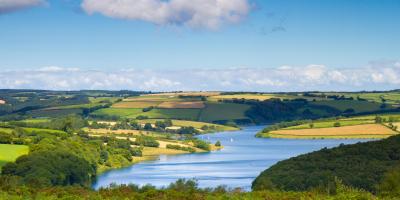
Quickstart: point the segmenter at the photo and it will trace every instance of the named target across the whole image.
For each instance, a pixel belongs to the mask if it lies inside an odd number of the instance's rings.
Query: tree
[[[335,127],[340,127],[341,126],[340,122],[336,122],[332,125]]]
[[[221,147],[221,142],[218,140],[215,144],[216,147]]]
[[[147,130],[152,130],[153,128],[151,123],[147,123],[144,125],[144,129]]]
[[[375,119],[375,123],[378,124],[382,123],[383,119],[382,121],[382,117],[378,116],[376,116]]]
[[[309,126],[311,129],[314,128],[314,124],[312,123],[310,123]]]
[[[38,152],[35,152],[19,157],[15,163],[9,163],[3,166],[2,175],[12,175],[21,177],[23,182],[27,184],[33,185],[38,187],[43,186],[58,186],[74,185],[89,186],[96,175],[96,168],[91,165],[84,159],[76,156],[68,152],[62,151],[42,151]]]
[[[380,195],[380,196],[396,198],[394,197],[400,197],[400,166],[399,166],[395,168],[386,173],[383,179],[379,185],[378,186],[378,192]]]

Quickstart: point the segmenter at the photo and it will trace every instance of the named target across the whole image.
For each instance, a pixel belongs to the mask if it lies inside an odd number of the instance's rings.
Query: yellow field
[[[325,128],[306,129],[290,130],[279,130],[268,133],[268,136],[272,137],[281,138],[384,138],[393,135],[397,134],[396,132],[384,126],[377,124],[366,124],[364,125],[359,125],[339,127]]]
[[[237,94],[235,95],[219,95],[210,97],[209,100],[213,101],[233,99],[239,99],[256,100],[262,101],[267,100],[273,98],[281,98],[283,97],[278,95],[272,94]]]
[[[153,94],[143,95],[144,96],[177,96],[181,95],[186,96],[213,96],[220,95],[220,92],[214,92],[210,91],[212,92],[182,92],[166,93]]]
[[[164,102],[158,105],[158,108],[165,108],[169,109],[174,108],[187,108],[200,109],[205,107],[205,104],[201,101],[196,101],[192,102]]]
[[[124,101],[112,105],[112,108],[145,108],[153,106],[157,106],[160,102],[154,101]]]

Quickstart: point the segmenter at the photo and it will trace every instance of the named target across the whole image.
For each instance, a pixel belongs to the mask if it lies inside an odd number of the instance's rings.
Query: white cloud
[[[0,0],[0,14],[14,11],[19,10],[25,8],[36,6],[43,4],[45,2],[42,0]]]
[[[128,69],[113,71],[106,71],[86,70],[75,68],[66,68],[54,66],[40,68],[36,70],[10,71],[0,71],[0,88],[11,88],[65,90],[96,89],[100,89],[119,90],[123,89],[132,90],[150,90],[154,91],[195,90],[250,91],[274,92],[297,91],[328,90],[358,91],[359,90],[383,90],[400,88],[400,69],[395,61],[391,64],[386,63],[384,67],[379,67],[375,64],[357,68],[344,68],[336,69],[321,65],[312,65],[300,67],[296,66],[288,66],[273,68],[241,68],[219,69],[165,70]]]
[[[239,22],[250,13],[251,6],[248,0],[83,0],[81,6],[86,13],[90,14],[99,13],[106,16],[114,18],[133,20],[141,20],[153,23],[159,25],[182,25],[197,28],[218,29],[221,25]]]

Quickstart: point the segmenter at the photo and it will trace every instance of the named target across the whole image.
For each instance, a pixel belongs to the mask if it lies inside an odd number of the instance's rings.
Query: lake
[[[219,140],[225,148],[217,152],[177,155],[163,155],[157,160],[143,162],[126,168],[112,170],[98,176],[97,182],[93,183],[93,188],[108,187],[111,183],[122,184],[127,184],[131,183],[139,185],[151,184],[158,187],[167,186],[172,182],[182,178],[188,179],[193,178],[197,180],[200,187],[215,187],[221,185],[225,185],[231,188],[235,188],[239,187],[245,190],[250,190],[252,181],[264,170],[281,160],[302,154],[318,150],[325,147],[331,148],[342,144],[350,144],[369,140],[354,140],[334,139],[312,140],[257,138],[253,136],[265,126],[251,126],[245,127],[240,131],[228,132],[223,132],[198,136],[198,137],[213,143]]]

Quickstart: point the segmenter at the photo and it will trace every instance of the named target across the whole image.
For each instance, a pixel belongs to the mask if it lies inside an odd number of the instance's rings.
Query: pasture
[[[112,108],[141,108],[154,107],[158,106],[161,102],[153,101],[123,101],[112,105]]]
[[[337,122],[341,123],[340,124],[340,126],[349,126],[367,124],[373,124],[374,122],[374,120],[356,120],[346,119],[344,120],[339,120],[319,121],[311,123],[301,124],[302,125],[293,126],[282,129],[283,130],[288,130],[307,129],[311,129],[310,124],[314,125],[313,126],[313,128],[327,128],[334,127],[334,123]]]
[[[207,104],[206,102],[206,107],[202,110],[199,119],[199,121],[211,122],[221,120],[232,120],[247,119],[245,112],[250,109],[249,105],[242,104],[224,103],[218,103],[208,102]]]
[[[8,162],[12,162],[16,160],[19,156],[28,154],[29,150],[29,147],[25,145],[18,145],[4,144],[0,144],[0,168],[5,164]]]
[[[385,138],[396,134],[398,133],[390,129],[385,126],[378,124],[366,124],[362,125],[358,125],[338,127],[328,128],[301,129],[286,130],[282,129],[283,130],[272,131],[264,135],[264,136],[276,138],[300,138],[298,139],[307,138],[315,138],[313,139],[320,138]]]

